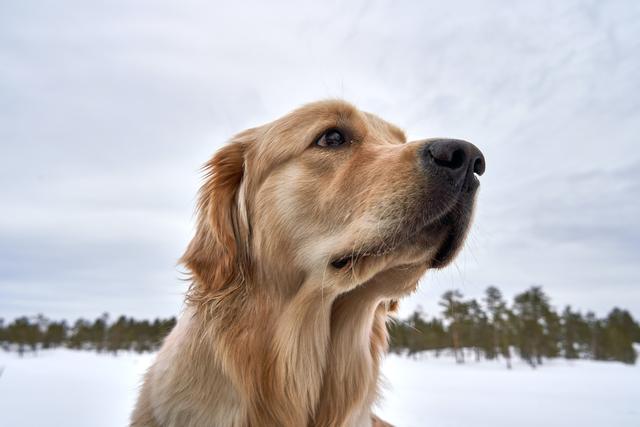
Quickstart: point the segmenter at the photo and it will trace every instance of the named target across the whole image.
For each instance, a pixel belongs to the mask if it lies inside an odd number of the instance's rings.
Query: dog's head
[[[453,259],[464,241],[471,220],[478,180],[485,167],[483,155],[474,145],[460,140],[430,139],[408,142],[400,129],[371,114],[363,112],[342,101],[324,101],[307,105],[271,123],[241,133],[219,151],[206,166],[207,176],[200,195],[198,223],[196,233],[182,260],[192,273],[200,298],[220,295],[242,286],[250,276],[282,292],[292,292],[303,283],[315,283],[328,291],[345,292],[393,269],[414,269],[422,273],[429,268],[442,268]]]

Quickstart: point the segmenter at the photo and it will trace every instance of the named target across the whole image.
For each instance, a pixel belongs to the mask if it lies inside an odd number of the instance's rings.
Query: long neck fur
[[[375,398],[380,354],[386,349],[386,334],[384,326],[386,306],[373,297],[362,298],[361,292],[354,292],[337,297],[322,291],[319,285],[310,281],[304,283],[291,298],[283,299],[258,293],[239,292],[226,296],[223,303],[209,302],[196,308],[196,316],[205,316],[196,323],[201,324],[200,336],[206,338],[194,344],[213,348],[214,355],[238,393],[246,412],[247,426],[347,426],[356,425],[358,417],[369,417],[369,406]]]

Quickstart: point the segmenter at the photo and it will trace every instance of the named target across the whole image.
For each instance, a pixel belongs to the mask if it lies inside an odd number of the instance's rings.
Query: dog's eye
[[[340,131],[333,129],[327,131],[316,141],[316,145],[323,147],[337,147],[343,145],[346,141],[345,137]]]

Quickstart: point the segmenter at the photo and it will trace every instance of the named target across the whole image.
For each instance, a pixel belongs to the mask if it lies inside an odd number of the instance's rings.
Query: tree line
[[[14,349],[22,354],[26,351],[64,347],[73,349],[94,350],[100,352],[117,352],[123,350],[142,352],[157,350],[164,338],[176,323],[176,318],[148,320],[137,320],[130,317],[121,316],[111,323],[109,317],[106,313],[94,320],[78,319],[71,325],[64,321],[53,321],[41,315],[30,317],[20,317],[6,325],[0,318],[0,345],[6,350]]]
[[[457,290],[445,291],[439,302],[441,314],[429,318],[419,309],[405,320],[392,322],[388,325],[391,351],[411,355],[431,349],[437,355],[444,351],[451,351],[458,362],[463,363],[470,356],[476,359],[503,359],[510,368],[513,357],[519,357],[534,367],[541,364],[545,358],[612,360],[634,364],[637,358],[633,343],[640,343],[640,327],[628,311],[615,308],[604,318],[598,318],[592,311],[584,314],[567,306],[559,313],[553,308],[548,297],[540,287],[533,287],[516,296],[510,306],[504,299],[498,287],[488,287],[482,300],[467,299]],[[137,320],[130,317],[120,316],[112,322],[106,313],[94,320],[78,319],[72,325],[64,321],[53,321],[41,315],[30,317],[20,317],[7,324],[0,318],[0,346],[7,350],[15,350],[22,354],[26,351],[61,347],[117,353],[122,350],[142,352],[157,350],[163,339],[176,323],[176,319]]]
[[[515,296],[510,305],[505,301],[500,290],[494,286],[487,288],[481,302],[474,299],[465,299],[457,289],[445,292],[440,299],[441,315],[429,318],[419,310],[403,321],[397,321],[389,325],[391,351],[412,354],[427,350],[434,350],[436,355],[445,350],[451,350],[459,363],[463,363],[470,353],[475,360],[502,358],[510,368],[512,358],[519,357],[534,367],[543,363],[544,358],[584,359],[618,361],[633,365],[638,357],[633,343],[640,343],[640,326],[626,310],[615,308],[604,318],[598,318],[592,311],[584,314],[567,306],[559,313],[555,310],[541,287],[535,286]]]

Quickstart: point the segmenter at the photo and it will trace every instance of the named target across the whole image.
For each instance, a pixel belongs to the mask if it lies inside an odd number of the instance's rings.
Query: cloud
[[[369,1],[356,4],[296,2],[215,5],[193,0],[178,3],[159,1],[91,3],[79,1],[60,3],[24,1],[0,5],[0,201],[0,314],[7,317],[37,311],[71,317],[109,311],[149,316],[176,313],[185,287],[174,264],[189,240],[199,167],[228,137],[242,129],[272,120],[306,101],[340,96],[405,128],[411,137],[448,136],[467,138],[482,148],[488,160],[471,240],[454,268],[427,276],[419,293],[404,303],[406,311],[419,304],[436,311],[435,301],[445,288],[456,287],[477,296],[487,284],[497,284],[511,294],[533,283],[543,284],[558,301],[603,311],[617,303],[640,313],[638,282],[640,162],[640,58],[635,53],[640,35],[640,7],[637,2],[498,2],[409,2]]]

